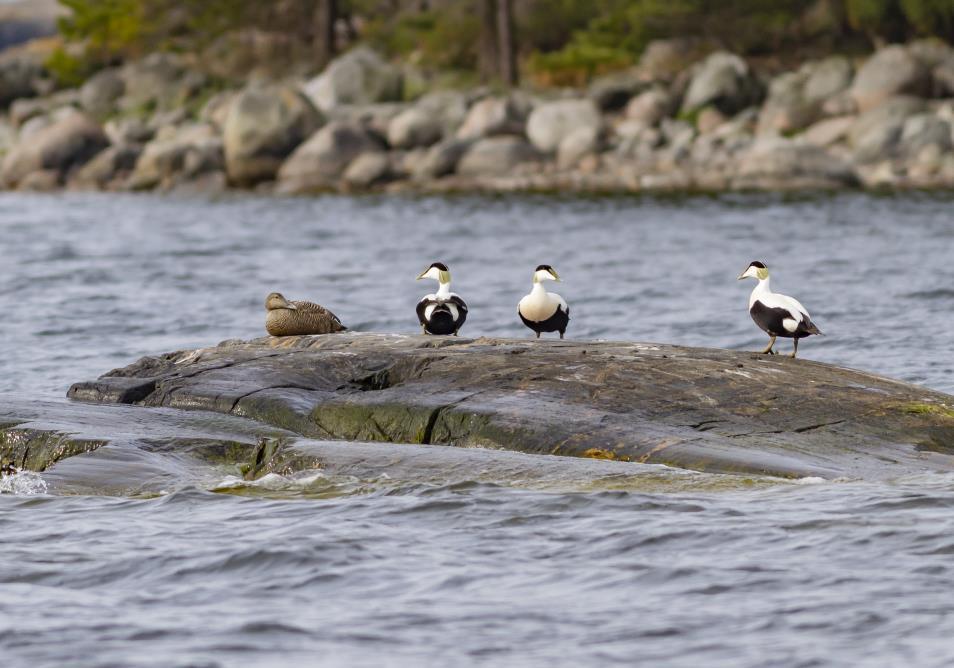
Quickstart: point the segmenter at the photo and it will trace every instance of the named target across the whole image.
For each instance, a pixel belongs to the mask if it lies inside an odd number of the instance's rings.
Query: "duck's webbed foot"
[[[761,351],[761,355],[762,354],[774,355],[775,353],[773,349],[776,341],[777,336],[772,336],[766,348]]]

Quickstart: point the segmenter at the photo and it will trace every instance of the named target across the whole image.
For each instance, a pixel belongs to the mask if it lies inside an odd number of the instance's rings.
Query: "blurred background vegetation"
[[[954,0],[272,0],[59,0],[69,11],[60,21],[60,30],[68,45],[55,53],[49,64],[61,80],[80,79],[99,67],[159,50],[206,54],[206,61],[228,56],[237,44],[268,44],[262,59],[272,53],[310,71],[318,70],[331,56],[357,42],[366,43],[393,58],[413,64],[424,71],[454,71],[463,78],[515,80],[517,71],[538,85],[581,85],[593,76],[632,65],[652,39],[679,37],[702,48],[721,47],[749,57],[786,61],[823,53],[868,51],[885,43],[925,36],[954,40]]]

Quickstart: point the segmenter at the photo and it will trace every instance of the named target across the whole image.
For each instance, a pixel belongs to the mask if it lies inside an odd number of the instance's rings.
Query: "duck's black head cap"
[[[766,265],[760,261],[754,261],[748,266],[753,267],[755,267],[759,269],[765,269]]]
[[[436,268],[440,271],[449,271],[447,265],[441,262],[436,262],[432,263],[431,268]]]
[[[551,271],[552,269],[551,265],[545,264],[541,264],[536,267],[535,271],[545,270],[546,271]]]

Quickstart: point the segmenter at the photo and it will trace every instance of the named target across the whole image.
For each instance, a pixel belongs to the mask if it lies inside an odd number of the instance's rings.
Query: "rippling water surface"
[[[486,453],[488,468],[467,479],[327,476],[312,472],[245,485],[222,475],[170,485],[159,495],[66,494],[55,485],[56,471],[0,479],[0,653],[6,666],[550,665],[801,666],[954,665],[954,476],[933,475],[889,481],[791,482],[678,472],[660,467],[619,464],[621,473],[587,485],[582,463],[574,479],[487,477],[494,453]],[[264,295],[271,290],[328,304],[354,329],[415,333],[414,303],[429,286],[412,279],[433,260],[445,260],[472,310],[464,334],[526,336],[514,312],[536,263],[552,263],[565,279],[559,290],[572,306],[571,337],[628,339],[753,349],[765,343],[745,311],[751,285],[734,279],[753,258],[772,267],[774,288],[799,297],[828,336],[803,342],[804,357],[870,370],[954,393],[954,199],[924,195],[884,198],[855,195],[788,200],[758,195],[714,199],[370,198],[176,200],[149,196],[0,196],[0,333],[0,407],[27,400],[60,401],[68,385],[148,354],[262,334]]]

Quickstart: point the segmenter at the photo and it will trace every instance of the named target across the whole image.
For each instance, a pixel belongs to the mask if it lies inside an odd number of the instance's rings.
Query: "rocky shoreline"
[[[862,60],[834,56],[769,76],[734,54],[719,51],[686,63],[686,46],[675,40],[652,43],[636,66],[595,80],[587,90],[501,92],[488,89],[430,91],[406,102],[413,73],[360,46],[339,57],[315,78],[278,80],[255,76],[244,82],[216,79],[192,58],[164,53],[98,72],[76,89],[55,90],[41,63],[22,52],[0,57],[0,102],[9,105],[0,121],[1,185],[10,190],[182,190],[204,192],[244,189],[283,194],[371,191],[535,191],[628,192],[671,190],[782,190],[868,188],[954,188],[954,49],[934,39],[889,46]]]

